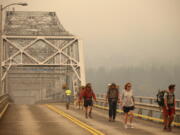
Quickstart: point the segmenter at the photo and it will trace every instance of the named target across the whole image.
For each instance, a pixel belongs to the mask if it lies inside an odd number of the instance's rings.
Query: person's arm
[[[132,92],[132,100],[135,107],[135,100],[133,92],[133,89]]]
[[[164,97],[164,105],[166,108],[167,109],[168,109],[167,100],[167,94],[165,92]]]
[[[109,96],[109,90],[108,88],[107,94],[105,100],[106,102],[108,100]]]
[[[176,111],[176,100],[174,95],[174,108]]]
[[[96,96],[94,92],[92,92],[92,95],[95,101],[97,101],[96,98]]]
[[[120,94],[119,89],[117,89],[117,93],[118,103],[121,103]]]
[[[121,100],[121,107],[123,105],[124,93],[124,92],[123,90],[121,97],[120,102]]]
[[[132,98],[134,104],[135,106],[135,99],[133,95]]]
[[[85,92],[81,92],[80,95],[79,100],[81,101],[83,96],[85,95]]]

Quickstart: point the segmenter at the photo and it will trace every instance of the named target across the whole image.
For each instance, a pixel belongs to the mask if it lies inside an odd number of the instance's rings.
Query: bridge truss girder
[[[72,70],[72,74],[71,75],[73,82],[74,85],[84,85],[86,80],[85,79],[84,59],[83,52],[83,46],[82,41],[78,38],[74,36],[7,36],[3,35],[2,38],[2,53],[0,54],[2,59],[1,70],[2,68],[2,74],[0,80],[2,84],[2,89],[3,93],[6,93],[6,85],[5,85],[8,81],[7,76],[12,67],[66,67]],[[70,74],[66,72],[65,74],[69,75]],[[27,39],[28,43],[23,41],[26,41]],[[44,54],[49,54],[45,56]]]

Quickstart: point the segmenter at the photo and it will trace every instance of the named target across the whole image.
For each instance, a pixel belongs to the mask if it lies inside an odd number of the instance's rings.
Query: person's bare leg
[[[77,104],[79,110],[80,108],[80,101],[78,99]]]
[[[134,114],[132,110],[130,113],[130,123],[132,123],[134,116]]]
[[[164,114],[163,114],[164,122],[164,130],[168,129],[167,128],[168,120],[168,115]]]
[[[124,116],[124,123],[126,129],[127,127],[128,117],[128,113],[125,113]]]
[[[89,117],[92,118],[92,106],[90,106],[89,109]]]
[[[88,118],[88,107],[85,107],[85,117]]]
[[[171,126],[174,119],[174,114],[173,114],[169,116],[168,127],[169,131],[173,130],[172,129],[172,127]]]
[[[130,111],[129,114],[130,120],[130,124],[131,128],[134,128],[132,121],[133,122],[134,115],[133,111]]]
[[[82,111],[84,109],[83,104],[84,101],[82,101],[81,103],[80,101],[81,107]]]

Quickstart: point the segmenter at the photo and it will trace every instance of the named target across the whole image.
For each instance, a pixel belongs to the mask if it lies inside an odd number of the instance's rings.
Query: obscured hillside
[[[172,83],[177,85],[176,90],[176,97],[180,99],[180,66],[171,67],[171,68],[167,66],[163,66],[161,67],[157,67],[159,68],[154,67],[147,69],[139,67],[124,67],[116,68],[109,70],[105,68],[100,68],[96,69],[90,68],[92,69],[87,69],[87,81],[92,83],[94,90],[98,93],[105,93],[107,89],[107,84],[113,82],[114,82],[120,85],[120,87],[121,91],[124,87],[125,82],[132,82],[135,95],[142,96],[155,96],[159,88],[160,89],[167,89],[168,85]]]

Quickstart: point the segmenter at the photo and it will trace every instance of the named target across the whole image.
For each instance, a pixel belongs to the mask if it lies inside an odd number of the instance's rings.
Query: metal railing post
[[[138,114],[142,114],[143,110],[143,109],[140,108],[138,112]],[[141,97],[140,96],[139,101],[141,104],[143,99]]]
[[[150,110],[149,109],[148,116],[152,117],[153,116],[153,112],[154,111]],[[149,103],[152,104],[153,104],[153,99],[149,99]]]

